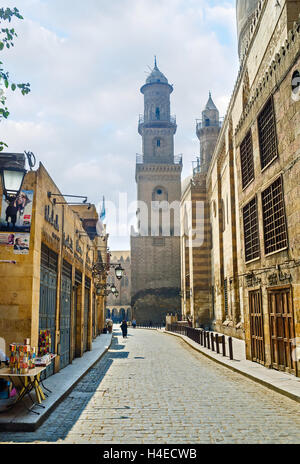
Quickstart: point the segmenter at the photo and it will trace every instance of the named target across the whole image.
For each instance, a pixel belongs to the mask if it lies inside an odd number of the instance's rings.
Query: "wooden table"
[[[41,366],[30,370],[25,374],[12,374],[9,367],[0,369],[0,377],[8,377],[18,392],[18,396],[16,400],[12,405],[8,406],[9,408],[13,406],[24,399],[27,394],[33,404],[29,409],[25,401],[24,404],[27,410],[34,413],[39,415],[39,413],[31,410],[35,406],[45,407],[41,404],[44,399],[45,401],[45,395],[41,387],[41,382],[40,377],[41,373],[45,370],[47,366]],[[30,393],[33,390],[35,390],[37,402],[34,401]],[[21,387],[15,383],[16,377],[20,381]]]

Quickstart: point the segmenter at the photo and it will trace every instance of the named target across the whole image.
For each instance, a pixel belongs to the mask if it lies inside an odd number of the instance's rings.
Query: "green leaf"
[[[4,82],[6,88],[10,87],[9,86],[9,83],[7,79],[5,79]]]
[[[11,87],[11,88],[14,92],[16,89],[16,84],[12,84]]]
[[[3,50],[4,46],[4,44],[1,40],[0,45],[0,51]]]

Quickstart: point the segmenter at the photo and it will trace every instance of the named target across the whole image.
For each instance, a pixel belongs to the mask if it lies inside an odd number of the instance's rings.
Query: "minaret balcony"
[[[144,115],[142,113],[139,117],[138,130],[141,135],[142,128],[161,128],[172,127],[177,128],[176,117],[175,115],[170,115],[168,119],[154,119],[156,118],[150,119],[145,119]]]
[[[196,122],[196,132],[197,136],[201,135],[202,130],[209,130],[209,128],[221,128],[223,123],[223,119],[217,120],[218,121],[214,121],[208,120],[210,121],[205,121],[197,119]]]
[[[181,166],[183,165],[182,154],[180,154],[174,156],[172,164]],[[136,154],[136,164],[138,165],[145,164],[144,155],[142,154]],[[158,160],[154,160],[153,158],[152,163],[150,163],[150,159],[146,164],[170,164],[170,161],[168,160],[159,160],[159,163],[157,162]]]

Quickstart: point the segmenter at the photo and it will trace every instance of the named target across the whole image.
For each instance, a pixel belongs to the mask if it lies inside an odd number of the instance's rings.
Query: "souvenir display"
[[[51,352],[51,334],[50,330],[40,330],[39,335],[39,350],[38,352],[39,356],[42,356]]]
[[[13,374],[28,374],[29,370],[35,368],[35,362],[36,352],[35,348],[30,346],[30,339],[25,339],[24,344],[14,343],[10,344],[10,358],[9,362],[10,372]]]
[[[35,365],[38,366],[46,366],[50,364],[53,357],[54,356],[49,353],[42,356],[38,357],[35,358]]]

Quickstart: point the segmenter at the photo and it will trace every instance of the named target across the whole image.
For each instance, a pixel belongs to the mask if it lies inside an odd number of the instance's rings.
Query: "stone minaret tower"
[[[190,239],[183,232],[181,239],[182,271],[182,313],[192,319],[193,325],[206,328],[211,327],[211,323],[213,319],[211,278],[212,274],[211,243],[210,206],[209,196],[207,190],[207,174],[216,145],[221,127],[219,116],[219,112],[214,103],[209,92],[209,99],[202,113],[202,119],[197,123],[196,130],[197,136],[200,142],[200,155],[197,159],[197,165],[194,170],[192,178],[183,191],[182,204],[183,217],[187,222],[188,230],[198,231],[198,235],[203,239],[200,244],[190,243]],[[186,213],[184,202],[187,200],[193,203],[193,207],[189,217]],[[200,205],[203,205],[203,217],[199,218],[196,213],[200,211]]]
[[[220,121],[219,112],[213,101],[210,92],[209,94],[209,98],[204,110],[202,113],[202,121],[197,124],[197,128],[196,130],[197,136],[200,142],[200,168],[202,173],[207,173],[208,169],[216,144],[220,130]]]
[[[179,208],[181,193],[181,180],[182,162],[181,157],[174,157],[174,136],[176,132],[176,118],[170,114],[170,96],[173,90],[167,79],[160,71],[155,60],[155,65],[153,70],[142,87],[141,92],[144,96],[144,115],[140,116],[138,132],[142,137],[142,143],[143,155],[137,155],[136,174],[138,205],[138,234],[131,238],[132,284],[132,299],[133,313],[138,323],[149,322],[164,322],[166,314],[172,312],[180,312],[180,227]],[[169,206],[177,202],[178,212],[168,211]],[[158,203],[163,202],[159,207]]]

